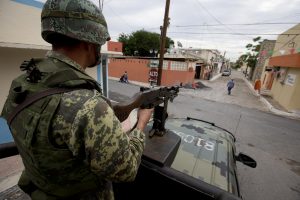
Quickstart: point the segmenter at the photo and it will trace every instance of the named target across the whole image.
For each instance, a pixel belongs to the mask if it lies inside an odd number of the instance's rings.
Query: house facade
[[[274,99],[280,103],[283,107],[292,112],[300,112],[300,23],[280,35],[277,39],[272,57],[269,60],[268,67],[274,78],[272,82],[271,93]]]
[[[223,68],[226,68],[226,63],[224,59],[218,50],[212,49],[208,49],[186,48],[176,48],[178,49],[173,49],[168,53],[164,56],[167,58],[180,58],[191,59],[195,60],[196,65],[195,66],[195,74],[194,78],[197,79],[203,79],[207,80],[212,78],[222,72]]]

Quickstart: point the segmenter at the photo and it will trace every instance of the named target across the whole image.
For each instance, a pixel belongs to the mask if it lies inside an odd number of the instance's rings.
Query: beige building
[[[16,77],[22,73],[19,67],[24,60],[29,60],[34,57],[44,57],[47,51],[51,49],[50,45],[41,38],[41,22],[40,17],[43,3],[32,0],[0,0],[0,25],[1,29],[0,34],[0,112],[2,109],[12,81]],[[106,65],[99,66],[87,69],[87,73],[99,82],[104,88],[104,93],[107,89],[107,80],[102,77],[108,77],[107,65],[108,62],[102,62],[107,64]],[[101,52],[104,56],[105,59],[110,54],[122,55],[122,46],[120,49],[119,44],[110,41],[107,47],[107,43],[101,48]]]
[[[273,68],[267,68],[268,72],[272,76],[271,83],[272,81],[271,93],[274,99],[280,103],[283,107],[292,112],[300,112],[300,23],[280,35],[277,39],[272,57],[269,60],[268,66]]]
[[[217,49],[208,49],[186,48],[176,48],[178,49],[173,49],[168,53],[167,53],[163,56],[166,58],[183,58],[187,60],[190,59],[195,60],[195,64],[194,68],[195,74],[195,79],[209,79],[217,75],[222,72],[222,68],[227,68],[227,65],[224,58]]]
[[[46,51],[50,49],[50,45],[44,41],[40,35],[40,18],[41,8],[36,7],[22,4],[15,1],[7,0],[0,0],[0,25],[1,29],[0,34],[0,83],[0,109],[1,111],[7,95],[11,82],[17,75],[21,74],[19,67],[23,61],[31,58],[32,57],[42,57],[45,55]]]

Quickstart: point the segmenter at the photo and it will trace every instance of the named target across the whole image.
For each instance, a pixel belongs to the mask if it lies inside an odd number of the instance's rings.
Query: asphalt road
[[[208,87],[204,89],[181,89],[179,96],[175,99],[173,103],[169,103],[169,117],[184,117],[189,116],[213,122],[217,125],[231,131],[237,138],[236,146],[238,151],[246,153],[257,161],[257,168],[253,169],[238,163],[237,166],[241,192],[245,200],[300,200],[300,121],[279,116],[273,114],[268,112],[265,106],[250,90],[242,78],[240,72],[234,72],[232,76],[236,83],[231,96],[227,95],[226,90],[226,83],[230,77],[221,77],[213,82],[207,81],[200,81]],[[126,100],[139,90],[138,86],[130,84],[122,84],[118,82],[110,80],[110,98],[120,101]]]

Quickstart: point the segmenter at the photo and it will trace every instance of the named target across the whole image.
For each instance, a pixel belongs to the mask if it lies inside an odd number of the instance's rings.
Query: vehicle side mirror
[[[235,156],[237,161],[241,162],[246,165],[253,168],[256,168],[257,164],[255,160],[249,156],[242,153],[239,153],[238,156]]]

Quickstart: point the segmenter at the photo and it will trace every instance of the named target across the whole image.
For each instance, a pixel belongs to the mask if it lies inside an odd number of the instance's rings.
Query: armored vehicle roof
[[[237,181],[235,171],[235,165],[234,160],[235,150],[234,143],[235,139],[233,135],[227,131],[214,125],[213,123],[212,123],[189,118],[185,119],[168,119],[165,126],[167,130],[176,134],[181,137],[181,142],[175,158],[170,168],[172,168],[201,180],[231,193],[238,195]]]

